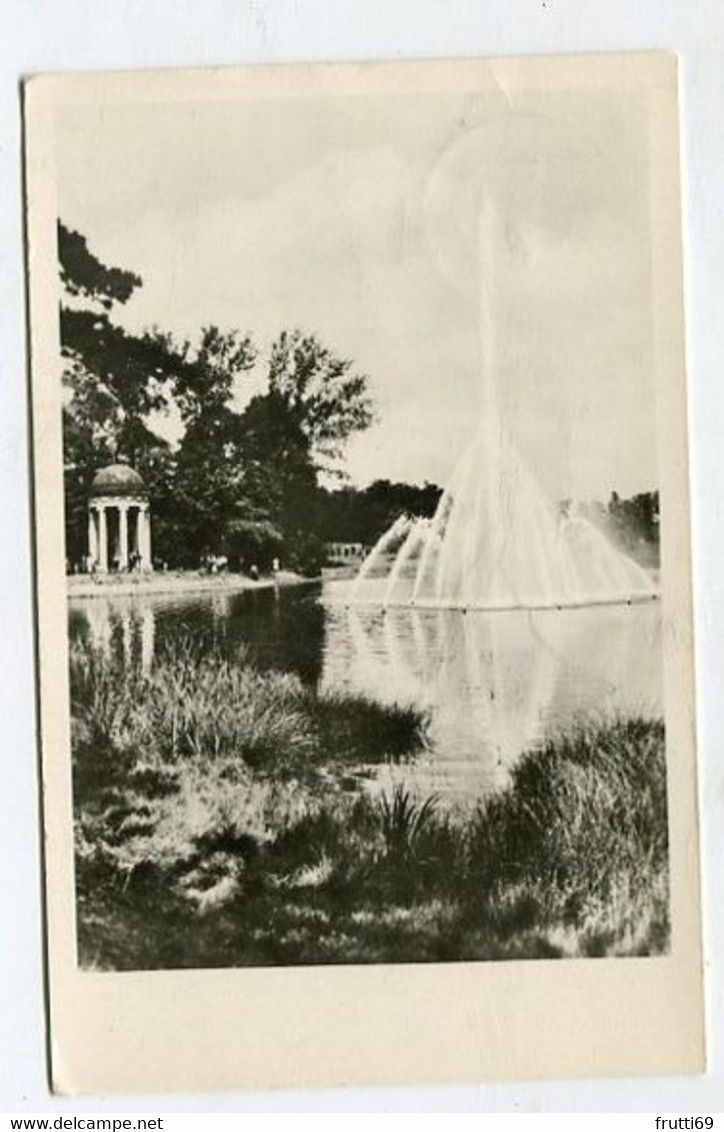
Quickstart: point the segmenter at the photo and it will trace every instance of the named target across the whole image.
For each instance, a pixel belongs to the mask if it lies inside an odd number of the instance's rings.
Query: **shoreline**
[[[314,584],[320,582],[321,578],[306,578],[289,571],[280,571],[277,578],[265,577],[255,580],[245,575],[230,574],[200,575],[189,573],[158,573],[146,575],[124,576],[105,575],[101,578],[87,575],[71,575],[66,577],[67,599],[176,594],[207,592],[243,592],[249,590],[264,590]]]

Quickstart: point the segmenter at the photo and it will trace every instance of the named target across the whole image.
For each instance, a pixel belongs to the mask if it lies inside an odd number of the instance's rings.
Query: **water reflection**
[[[271,591],[263,590],[232,593],[219,591],[204,594],[76,598],[70,600],[69,629],[71,639],[83,638],[105,652],[112,649],[127,662],[149,664],[152,656],[160,654],[183,640],[191,640],[198,649],[216,650],[233,659],[243,645],[257,666],[295,672],[305,683],[316,685],[321,676],[323,663],[324,610],[318,600],[319,586],[292,591],[282,591],[278,599]],[[148,651],[142,653],[138,643],[144,633]]]
[[[154,656],[156,635],[156,612],[152,605],[135,600],[98,598],[83,603],[71,602],[69,613],[69,640],[82,639],[105,654],[113,654],[122,657],[126,664],[138,663],[145,672],[149,670]]]
[[[579,716],[662,715],[660,605],[594,607],[586,609],[494,613],[398,608],[348,607],[341,602],[321,600],[319,590],[286,591],[277,600],[271,592],[217,593],[181,598],[103,598],[72,600],[70,609],[70,638],[81,637],[148,670],[153,657],[184,636],[232,657],[243,643],[256,664],[293,672],[310,685],[374,696],[378,701],[416,704],[430,715],[430,749],[413,766],[386,771],[387,779],[401,777],[418,792],[433,791],[452,800],[474,799],[503,783],[513,762],[553,731],[567,730]],[[321,597],[340,596],[333,588]]]
[[[658,603],[641,606],[498,613],[413,609],[375,609],[332,605],[327,618],[323,685],[365,693],[385,702],[415,702],[430,713],[431,752],[404,774],[423,792],[474,798],[500,785],[521,752],[537,745],[550,734],[567,730],[580,718],[640,714],[651,717],[662,715],[660,613]]]

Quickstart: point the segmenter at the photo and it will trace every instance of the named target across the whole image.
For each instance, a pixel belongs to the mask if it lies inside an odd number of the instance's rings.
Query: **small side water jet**
[[[572,504],[565,513],[548,500],[502,424],[495,379],[493,288],[489,267],[499,222],[491,202],[483,210],[480,239],[481,285],[484,352],[480,426],[456,468],[431,520],[401,515],[382,536],[363,563],[349,596],[350,603],[470,609],[538,609],[649,600],[658,596],[652,576],[611,542],[605,533]]]

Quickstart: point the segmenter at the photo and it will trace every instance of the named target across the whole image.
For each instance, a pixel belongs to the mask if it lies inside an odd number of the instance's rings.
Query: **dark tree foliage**
[[[617,540],[628,552],[647,565],[658,563],[659,541],[659,491],[636,494],[628,499],[622,499],[615,490],[611,496],[608,506],[607,520]]]
[[[115,430],[115,445],[120,451],[124,446],[123,428],[126,422],[142,422],[151,412],[164,410],[168,403],[167,383],[176,373],[183,359],[170,352],[164,339],[152,333],[136,336],[113,324],[105,313],[61,307],[60,318],[62,355],[70,364],[66,368],[74,393],[82,398],[85,393],[96,399],[94,418],[106,421],[106,428]],[[135,458],[136,452],[124,452],[129,461]],[[85,375],[85,389],[79,374],[81,368]]]
[[[80,561],[86,552],[86,522],[88,494],[95,468],[109,461],[110,453],[103,441],[94,437],[92,430],[84,426],[68,408],[63,408],[64,486],[66,555],[70,561]]]
[[[173,385],[173,398],[185,427],[175,454],[172,510],[174,517],[174,536],[166,550],[174,565],[197,566],[202,554],[226,552],[226,526],[239,507],[245,459],[242,416],[232,406],[236,381],[254,365],[255,351],[250,337],[237,331],[223,332],[214,325],[203,329],[198,347],[193,349],[187,341],[180,350],[184,364],[179,367]]]
[[[58,249],[61,280],[67,292],[74,296],[81,296],[99,301],[106,309],[110,309],[114,302],[125,303],[136,288],[142,285],[141,278],[129,271],[114,267],[108,268],[88,250],[86,238],[77,232],[68,230],[59,219],[58,224]]]
[[[268,571],[274,562],[284,551],[284,537],[280,529],[269,520],[263,519],[232,518],[225,523],[225,549],[232,569],[248,569],[254,566],[263,571]]]
[[[214,325],[203,329],[199,346],[194,352],[187,341],[181,349],[184,364],[177,369],[173,390],[175,402],[185,423],[190,424],[203,419],[208,421],[230,414],[229,406],[237,379],[252,368],[256,359],[256,350],[249,335],[243,335],[237,330],[224,333]],[[165,338],[169,351],[175,348],[172,339]]]
[[[609,538],[627,554],[645,568],[656,568],[659,564],[659,495],[657,491],[639,493],[629,498],[623,498],[614,490],[607,504],[600,501],[593,501],[577,505],[577,510],[603,530]]]
[[[318,463],[334,465],[342,456],[344,443],[353,433],[367,428],[373,421],[372,404],[367,392],[368,375],[353,373],[351,360],[336,358],[313,334],[305,335],[298,329],[291,332],[284,331],[272,346],[269,368],[269,392],[283,403],[308,440],[310,453]]]
[[[229,410],[212,417],[203,416],[188,424],[176,454],[175,474],[173,484],[177,511],[182,523],[189,552],[197,561],[204,552],[220,552],[223,539],[224,526],[239,496],[242,473],[242,449],[238,415]]]
[[[281,553],[286,565],[304,572],[315,573],[321,564],[322,552],[318,531],[318,501],[317,472],[312,456],[310,439],[300,423],[298,415],[277,391],[252,398],[243,415],[242,422],[245,449],[244,458],[244,472],[238,509],[259,521],[266,521],[283,534]]]

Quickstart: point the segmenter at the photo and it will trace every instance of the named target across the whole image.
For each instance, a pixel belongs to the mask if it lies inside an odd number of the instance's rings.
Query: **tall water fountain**
[[[480,228],[482,371],[479,427],[459,462],[431,520],[402,515],[378,541],[362,565],[351,592],[350,601],[395,606],[496,609],[543,608],[638,601],[654,598],[657,592],[652,576],[612,543],[604,532],[572,505],[565,513],[547,498],[504,427],[500,410],[495,372],[495,327],[492,268],[496,237],[502,223],[491,200],[483,207]]]

